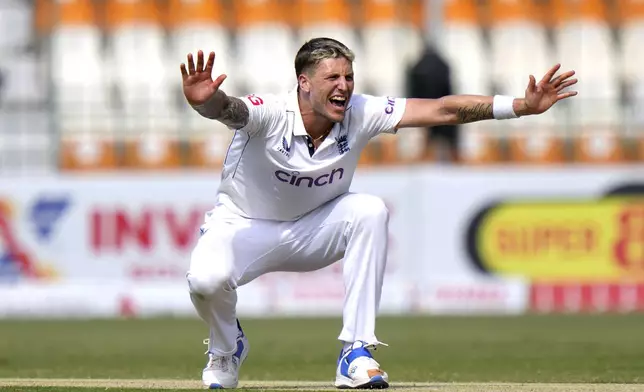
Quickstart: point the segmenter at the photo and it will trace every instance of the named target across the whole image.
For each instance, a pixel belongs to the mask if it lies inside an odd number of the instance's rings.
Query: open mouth
[[[346,103],[346,97],[338,96],[333,96],[335,97],[331,97],[329,100],[332,105],[337,108],[344,108]]]

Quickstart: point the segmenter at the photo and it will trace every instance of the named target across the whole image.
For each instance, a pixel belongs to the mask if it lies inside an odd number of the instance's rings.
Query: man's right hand
[[[204,53],[200,50],[197,55],[197,62],[196,67],[191,53],[187,55],[188,63],[188,69],[185,64],[181,64],[181,71],[183,83],[183,92],[189,104],[193,106],[201,105],[205,103],[212,97],[213,97],[227,76],[223,74],[219,76],[214,80],[212,78],[212,73],[215,57],[215,53],[211,51],[204,68]]]

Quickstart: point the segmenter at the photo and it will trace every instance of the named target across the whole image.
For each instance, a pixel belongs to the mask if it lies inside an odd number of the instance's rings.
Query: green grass
[[[7,388],[0,387],[0,391],[5,392],[5,391],[18,392],[70,392],[70,390],[74,392],[142,392],[141,388],[134,389],[130,388],[107,388],[103,387],[99,388],[83,387],[72,387],[74,388],[66,387],[5,387]],[[188,389],[163,389],[162,392],[204,392],[204,389],[196,389],[192,390]],[[267,392],[270,390],[261,390],[261,392]],[[255,392],[259,392],[258,390],[254,390]],[[306,391],[309,392],[316,392],[314,391]]]
[[[23,392],[68,392],[70,391],[70,387],[10,387],[4,388],[0,387],[0,391]],[[90,388],[76,387],[71,390],[75,392],[142,392],[142,389],[119,388]],[[181,389],[164,389],[163,392],[191,392],[191,390]],[[202,392],[205,390],[201,389],[196,391]],[[307,391],[311,392],[315,391]]]
[[[377,349],[375,356],[394,381],[441,382],[551,382],[574,383],[639,383],[644,375],[644,315],[558,316],[535,316],[514,317],[453,317],[379,318],[377,336],[391,346]],[[40,321],[0,321],[0,378],[81,378],[198,379],[206,358],[202,341],[208,331],[199,319],[151,319],[147,320]],[[251,343],[251,351],[239,378],[243,380],[296,380],[329,381],[334,379],[335,363],[340,346],[336,339],[341,327],[340,319],[241,320]],[[40,388],[12,387],[10,391],[66,391],[70,388]],[[74,392],[102,390],[89,389],[74,389]]]

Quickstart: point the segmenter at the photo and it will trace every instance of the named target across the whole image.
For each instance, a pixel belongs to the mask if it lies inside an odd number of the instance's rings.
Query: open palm
[[[562,65],[557,64],[546,73],[538,84],[534,76],[530,74],[530,81],[525,93],[525,104],[529,114],[540,114],[548,110],[557,102],[567,98],[572,97],[577,95],[577,91],[571,91],[563,92],[564,89],[577,83],[578,79],[570,79],[575,73],[575,71],[568,71],[556,77],[553,77]]]
[[[191,53],[187,55],[188,67],[182,63],[180,67],[183,81],[183,92],[189,104],[194,106],[203,104],[209,100],[217,91],[227,76],[223,74],[212,80],[212,74],[215,57],[215,53],[211,52],[204,67],[204,53],[199,49],[197,56],[197,62],[196,67]]]

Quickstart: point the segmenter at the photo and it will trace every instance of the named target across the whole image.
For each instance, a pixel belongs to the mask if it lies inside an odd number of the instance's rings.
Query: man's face
[[[346,109],[354,89],[354,82],[352,65],[350,61],[345,58],[341,57],[340,58],[326,59],[322,61],[313,69],[307,73],[307,85],[312,107],[315,113],[324,117],[333,122],[341,122],[344,118]]]

